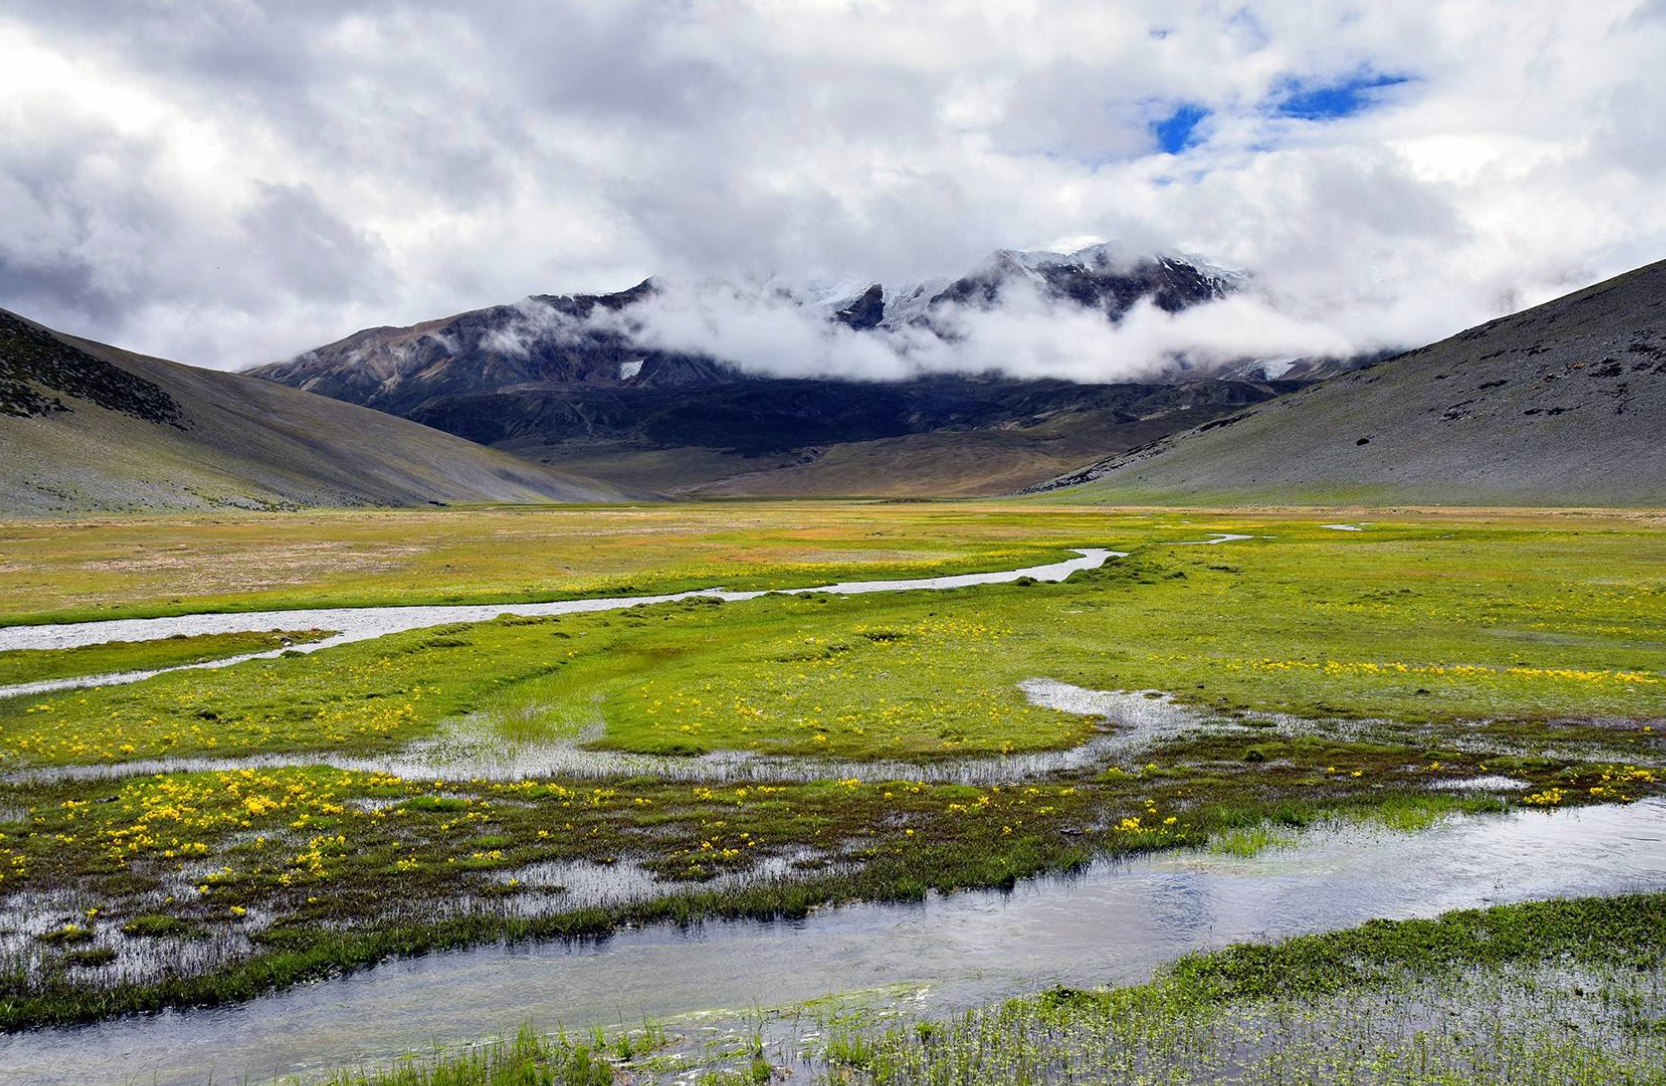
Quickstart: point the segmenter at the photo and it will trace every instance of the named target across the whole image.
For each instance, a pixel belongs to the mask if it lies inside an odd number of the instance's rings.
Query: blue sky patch
[[[1274,101],[1274,109],[1280,115],[1305,120],[1329,120],[1352,115],[1371,107],[1381,89],[1409,82],[1411,77],[1362,73],[1335,83],[1316,84],[1294,79],[1284,83]]]
[[[1166,118],[1152,124],[1151,128],[1162,150],[1171,154],[1178,153],[1192,141],[1195,127],[1210,114],[1209,110],[1198,105],[1184,104]]]

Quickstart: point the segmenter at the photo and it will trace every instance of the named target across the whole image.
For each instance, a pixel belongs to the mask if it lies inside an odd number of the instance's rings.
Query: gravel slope
[[[1392,502],[1551,505],[1666,505],[1666,262],[1659,262],[1359,371],[1347,374],[1062,476],[1044,488],[1067,500]]]

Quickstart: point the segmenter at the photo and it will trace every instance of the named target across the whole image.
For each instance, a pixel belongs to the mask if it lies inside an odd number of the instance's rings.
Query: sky
[[[370,325],[403,324],[539,294],[623,289],[651,275],[688,283],[762,276],[856,276],[891,282],[965,272],[995,248],[1065,248],[1108,239],[1128,253],[1180,249],[1250,272],[1253,296],[1174,322],[1146,313],[1112,338],[1034,305],[980,334],[990,359],[1023,358],[1023,372],[1091,375],[1105,351],[1135,369],[1154,351],[1349,351],[1418,344],[1666,255],[1666,0],[1401,0],[1389,3],[1188,3],[1183,0],[561,0],[478,0],[468,5],[406,0],[0,0],[0,305],[67,331],[207,367],[231,369],[283,358]],[[713,342],[743,341],[760,366],[826,372],[863,364],[753,312],[723,312],[723,327],[672,310],[654,330],[671,345],[686,326]]]

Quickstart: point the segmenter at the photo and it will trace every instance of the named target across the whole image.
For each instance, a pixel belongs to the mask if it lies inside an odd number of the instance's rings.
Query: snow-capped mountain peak
[[[966,274],[890,284],[864,276],[848,274],[796,278],[778,273],[763,284],[776,297],[826,314],[829,318],[858,330],[879,327],[892,330],[930,322],[931,313],[948,304],[981,307],[998,304],[1002,293],[1017,281],[1047,297],[1066,299],[1104,311],[1113,321],[1138,298],[1149,296],[1162,308],[1172,310],[1223,296],[1244,284],[1246,273],[1176,249],[1140,253],[1111,242],[1095,242],[1070,251],[997,249]]]

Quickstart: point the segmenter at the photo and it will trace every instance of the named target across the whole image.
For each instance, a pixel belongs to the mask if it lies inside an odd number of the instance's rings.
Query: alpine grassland
[[[1120,510],[1013,503],[742,503],[695,506],[109,519],[4,525],[5,623],[342,605],[507,602],[709,588],[784,588],[1036,566],[1094,546],[1123,555],[1066,579],[852,595],[815,592],[726,602],[700,597],[602,612],[450,624],[304,651],[327,631],[245,633],[0,654],[9,682],[172,667],[296,645],[274,657],[0,699],[0,891],[9,919],[0,944],[0,1024],[9,1029],[237,1000],[406,954],[503,939],[598,937],[626,925],[799,916],[840,901],[918,901],[934,891],[998,887],[1109,856],[1188,847],[1251,856],[1320,821],[1367,820],[1406,833],[1458,814],[1634,801],[1660,791],[1666,751],[1666,533],[1659,517],[1626,513],[1364,512]],[[877,1082],[1118,1081],[1167,1064],[1130,1063],[1072,1080],[1129,1036],[1146,1058],[1190,1045],[1202,1070],[1239,1027],[1277,1042],[1234,1042],[1227,1063],[1250,1070],[1271,1050],[1319,1052],[1359,1011],[1307,972],[1288,997],[1188,960],[1136,995],[1055,993],[924,1031],[851,1035],[837,1074]],[[469,1057],[475,1070],[395,1070],[375,1082],[589,1081],[577,1045],[529,1035]],[[1522,963],[1482,960],[1473,938],[1434,973],[1417,973],[1413,1000],[1375,1023],[1438,1018],[1449,992],[1497,991],[1506,1003],[1540,990]],[[963,1062],[996,1042],[1018,1046],[984,1077]],[[1548,957],[1542,969],[1608,969],[1613,961]],[[1282,949],[1279,969],[1305,968],[1321,951]],[[1336,936],[1340,967],[1375,949]],[[1528,1030],[1494,1038],[1499,1047],[1562,1037]],[[1403,1082],[1437,1082],[1449,1052]],[[546,1077],[501,1077],[497,1066],[532,1066]]]
[[[467,507],[427,511],[318,511],[293,513],[99,517],[91,520],[17,520],[0,522],[0,597],[6,601],[0,623],[53,622],[222,611],[375,605],[514,602],[670,592],[718,585],[735,589],[792,587],[833,579],[931,575],[1026,566],[1058,558],[1073,540],[1097,534],[1103,511],[1043,518],[1007,506],[924,503],[756,503]]]

